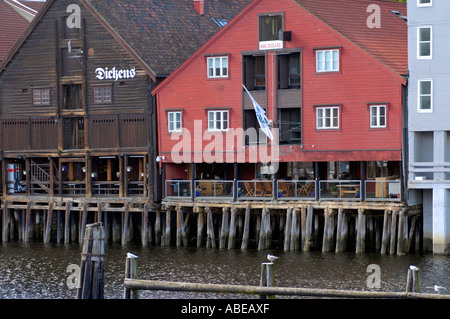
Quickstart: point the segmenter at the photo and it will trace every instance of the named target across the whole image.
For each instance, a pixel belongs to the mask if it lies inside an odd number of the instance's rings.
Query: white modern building
[[[409,147],[408,151],[409,169],[409,203],[423,203],[423,236],[424,249],[437,254],[450,254],[450,62],[449,58],[450,42],[450,0],[408,0],[407,6],[408,26],[408,58],[409,68],[408,91],[408,129]]]

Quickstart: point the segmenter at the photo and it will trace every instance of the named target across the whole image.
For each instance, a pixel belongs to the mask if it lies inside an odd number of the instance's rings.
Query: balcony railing
[[[223,198],[233,200],[270,200],[274,199],[281,200],[335,200],[358,201],[366,200],[373,201],[401,201],[401,182],[397,180],[294,180],[277,180],[276,183],[272,180],[240,180],[236,181],[228,180],[194,180],[195,193],[192,195],[192,182],[189,180],[167,180],[165,183],[165,198]]]

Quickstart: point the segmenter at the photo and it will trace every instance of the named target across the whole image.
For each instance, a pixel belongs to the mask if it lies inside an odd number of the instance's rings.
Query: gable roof
[[[170,74],[221,28],[212,18],[224,19],[228,22],[244,8],[252,0],[204,0],[204,15],[199,14],[194,8],[194,0],[178,0],[174,1],[162,0],[86,0],[126,42],[150,67],[156,75],[166,76]]]
[[[407,75],[407,66],[408,68],[407,53],[408,42],[407,33],[407,23],[390,11],[397,11],[406,17],[406,3],[402,3],[385,0],[290,0],[299,5],[304,9],[360,48],[400,77]],[[187,60],[165,80],[153,90],[152,94],[156,95],[186,66],[199,54],[212,44],[221,34],[225,32],[235,24],[252,8],[258,5],[261,0],[255,0],[242,11],[227,25]],[[381,20],[381,28],[369,28],[366,21],[373,11],[368,11],[368,6],[372,4],[380,5]]]
[[[407,33],[407,23],[403,20],[392,13],[391,11],[396,11],[405,16],[407,15],[407,8],[406,3],[396,2],[384,0],[292,0],[328,25],[333,29],[362,49],[381,63],[399,75],[405,76],[407,73],[408,62],[407,57],[408,40]],[[380,28],[369,28],[367,24],[368,19],[374,11],[369,8],[370,5],[378,5],[380,9]]]
[[[0,62],[4,58],[18,40],[29,24],[29,21],[21,15],[23,14],[30,18],[35,16],[37,12],[42,6],[46,2],[21,0],[20,1],[14,0],[0,0]]]
[[[212,18],[217,18],[229,21],[245,7],[252,0],[208,0],[204,2],[204,15],[199,14],[194,7],[194,0],[94,0],[80,0],[85,7],[111,34],[143,67],[154,80],[157,76],[165,77],[171,73],[221,28]],[[26,39],[45,13],[56,0],[47,0],[43,8],[17,43],[12,51],[0,65],[0,73],[12,57]]]

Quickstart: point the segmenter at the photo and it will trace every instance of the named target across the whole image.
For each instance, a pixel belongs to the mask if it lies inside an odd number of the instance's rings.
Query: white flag
[[[245,86],[246,85],[242,85],[252,101],[255,111],[260,127],[264,133],[268,136],[270,140],[273,140],[273,136],[271,130],[270,131],[269,121],[265,114],[265,113],[264,109],[260,106],[252,96]]]

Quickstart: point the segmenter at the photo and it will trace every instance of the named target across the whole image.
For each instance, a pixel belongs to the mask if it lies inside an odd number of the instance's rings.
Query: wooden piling
[[[222,211],[222,221],[219,238],[219,248],[222,249],[226,248],[226,242],[229,230],[228,229],[228,215],[229,209],[228,207],[224,207]]]
[[[164,235],[164,245],[166,246],[170,246],[171,238],[171,211],[169,208],[166,212],[165,228]]]
[[[305,251],[310,251],[311,248],[313,244],[312,239],[312,231],[314,216],[313,209],[312,205],[309,205],[308,208],[306,220],[305,229],[305,241],[303,249]]]
[[[3,242],[7,242],[8,241],[9,233],[9,216],[8,201],[4,201],[3,204],[2,224],[2,240]]]
[[[265,230],[264,238],[265,242],[264,245],[264,249],[270,249],[272,240],[272,228],[273,220],[271,217],[270,210],[268,209],[266,209],[266,216],[265,227],[264,232]]]
[[[258,246],[258,250],[262,250],[265,249],[266,232],[267,222],[266,216],[267,214],[266,208],[264,208],[262,209],[261,220],[261,224],[259,233]]]
[[[390,221],[389,214],[389,210],[385,210],[384,212],[383,225],[382,239],[381,244],[381,248],[380,253],[382,254],[386,254],[387,252],[389,242],[390,238],[390,234],[389,219]]]
[[[85,237],[82,250],[82,254],[80,270],[80,287],[77,293],[77,299],[103,299],[104,295],[104,253],[105,255],[104,234],[103,227],[101,223],[92,224],[86,225]]]
[[[410,266],[408,270],[407,276],[406,293],[410,292],[419,293],[419,268],[414,266]]]
[[[390,234],[391,232],[390,241],[390,254],[395,254],[395,250],[396,246],[395,243],[396,239],[397,223],[397,211],[393,210],[395,211],[392,211],[391,224],[391,229]]]
[[[88,213],[87,208],[87,204],[83,204],[83,206],[82,210],[79,215],[80,216],[79,221],[80,219],[79,237],[79,241],[81,245],[83,241],[84,240],[87,222]],[[65,205],[70,205],[70,203],[68,203]]]
[[[228,249],[233,249],[235,248],[235,244],[236,226],[236,208],[232,206],[231,210],[230,223],[229,227],[228,244]]]
[[[297,249],[298,247],[298,242],[299,236],[298,229],[299,231],[298,222],[298,211],[295,207],[292,211],[291,223],[290,240],[290,250],[292,251]]]
[[[129,253],[130,254],[127,254],[125,270],[125,278],[128,279],[137,279],[138,277],[137,256]],[[139,294],[138,290],[132,290],[125,287],[124,290],[124,299],[139,299]]]
[[[161,245],[161,211],[158,209],[155,214],[155,222],[154,231],[155,241],[155,245]]]
[[[366,225],[366,219],[364,214],[364,210],[360,208],[361,209],[358,209],[357,232],[357,234],[356,253],[364,253],[365,251],[365,245]]]
[[[403,209],[402,211],[401,209],[399,213],[398,224],[398,229],[397,248],[397,255],[403,255],[405,254],[404,249],[404,238],[405,228],[404,226],[406,218],[405,218]]]
[[[274,275],[274,263],[272,262],[266,262],[261,264],[260,286],[265,287],[274,287],[275,282]],[[275,299],[275,295],[260,295],[261,300],[262,299]]]
[[[124,211],[122,217],[122,227],[121,242],[122,246],[125,246],[127,243],[127,237],[129,229],[130,220],[129,211],[129,204],[127,201],[125,204]]]
[[[183,210],[179,207],[177,207],[176,211],[177,217],[176,222],[177,220],[176,226],[177,224],[176,237],[176,246],[179,247],[182,245],[182,229],[184,221],[183,220]]]
[[[207,218],[207,248],[211,247],[214,248],[216,247],[215,234],[214,228],[213,217],[212,209],[210,208],[208,209]]]
[[[285,232],[284,237],[284,250],[287,251],[290,249],[291,228],[292,216],[292,209],[290,208],[288,208],[286,214]]]
[[[45,227],[44,240],[44,244],[48,244],[50,242],[51,232],[52,221],[53,209],[53,204],[54,203],[50,202],[48,207],[47,214],[46,222]]]
[[[337,231],[336,238],[336,247],[335,252],[337,253],[345,251],[346,247],[347,237],[347,220],[346,216],[343,212],[343,208],[339,208],[338,211]]]
[[[31,214],[32,214],[31,207],[31,203],[30,200],[27,204],[25,212],[25,216],[24,235],[24,242],[27,243],[28,243],[30,238],[31,224],[32,217]]]
[[[203,242],[204,226],[204,213],[202,208],[197,214],[197,247],[201,247]]]
[[[331,236],[332,232],[331,228],[333,227],[332,222],[331,211],[327,206],[324,211],[324,228],[323,233],[322,248],[322,252],[327,252],[331,251],[332,240]]]
[[[69,244],[70,242],[70,220],[71,216],[70,215],[70,206],[67,202],[65,209],[64,229],[64,244]]]
[[[149,240],[148,225],[148,203],[144,204],[144,208],[142,212],[141,229],[141,242],[143,247],[147,247],[148,245]]]
[[[250,222],[250,218],[251,206],[249,205],[247,205],[245,211],[245,216],[243,234],[242,238],[241,249],[247,249],[248,247],[249,234]]]

